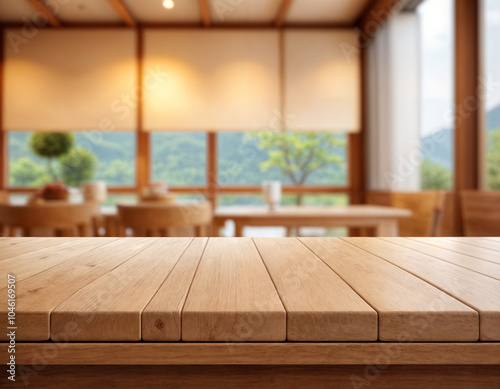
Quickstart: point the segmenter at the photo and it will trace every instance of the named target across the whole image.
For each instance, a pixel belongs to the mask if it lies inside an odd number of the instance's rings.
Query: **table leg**
[[[379,222],[376,228],[375,232],[377,237],[398,237],[399,235],[399,228],[398,221],[396,220],[386,220]]]
[[[110,216],[106,216],[105,219],[105,236],[108,237],[116,237],[117,235],[117,221],[115,217]]]
[[[236,222],[235,223],[235,237],[243,237],[243,235],[244,225],[242,223]]]

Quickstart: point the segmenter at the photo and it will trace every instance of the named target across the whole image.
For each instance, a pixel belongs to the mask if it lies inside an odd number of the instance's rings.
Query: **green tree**
[[[30,147],[35,154],[48,160],[48,173],[54,181],[57,177],[57,176],[52,164],[53,160],[68,153],[73,146],[74,142],[74,135],[70,133],[52,133],[36,132],[31,134],[30,141]]]
[[[344,162],[342,157],[338,151],[340,148],[345,147],[345,142],[335,134],[323,132],[300,133],[294,132],[279,132],[269,131],[252,134],[249,136],[257,138],[257,144],[259,148],[267,151],[268,155],[268,159],[260,163],[260,168],[263,172],[276,167],[279,169],[283,177],[287,177],[293,185],[304,185],[313,173],[327,167],[341,167]],[[302,196],[298,195],[297,200],[298,204],[302,203]]]
[[[77,187],[86,181],[90,181],[93,177],[97,163],[95,155],[87,149],[82,147],[77,147],[72,149],[66,154],[59,158],[61,177],[63,182],[70,186]]]
[[[10,164],[9,184],[13,186],[41,186],[50,181],[51,177],[48,175],[47,170],[28,157],[23,157]]]
[[[488,187],[491,189],[500,190],[500,129],[495,129],[497,130],[489,131],[488,137],[487,156]]]
[[[444,167],[439,164],[433,162],[428,159],[424,159],[421,164],[420,168],[421,180],[421,185],[422,189],[427,190],[450,189],[452,186],[452,175],[450,170]]]

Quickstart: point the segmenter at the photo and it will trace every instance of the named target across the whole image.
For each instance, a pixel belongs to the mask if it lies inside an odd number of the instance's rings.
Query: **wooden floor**
[[[106,378],[112,381],[107,387],[138,387],[147,375],[148,386],[199,387],[401,387],[500,388],[500,238],[78,238],[0,238],[0,278],[6,280],[9,274],[16,276],[16,358],[19,379],[29,377],[31,387],[92,387]],[[7,329],[7,300],[0,301],[0,326]],[[2,361],[8,357],[5,344],[1,351]],[[9,341],[3,330],[0,335],[1,342]],[[2,286],[0,293],[7,296],[6,286]]]

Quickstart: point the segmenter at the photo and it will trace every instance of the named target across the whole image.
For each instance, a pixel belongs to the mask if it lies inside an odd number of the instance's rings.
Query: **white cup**
[[[282,186],[280,181],[266,181],[262,183],[262,188],[264,200],[271,210],[274,210],[281,201],[282,190]]]

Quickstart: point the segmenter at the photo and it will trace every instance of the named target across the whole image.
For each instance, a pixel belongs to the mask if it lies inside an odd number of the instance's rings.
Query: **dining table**
[[[221,206],[216,208],[214,214],[214,230],[218,231],[223,227],[227,220],[232,220],[235,224],[235,237],[243,237],[245,226],[281,226],[290,228],[305,227],[323,227],[327,228],[350,227],[374,228],[376,236],[396,237],[399,233],[399,219],[411,217],[412,213],[410,210],[386,206],[366,205],[326,206],[304,206],[280,206],[274,209],[264,206]]]
[[[13,387],[74,388],[97,387],[96,383],[106,381],[108,387],[248,387],[249,383],[256,387],[348,387],[435,388],[445,381],[449,388],[497,388],[500,381],[500,238],[115,238],[0,238],[0,296],[0,355],[4,364],[10,359],[9,347],[14,347],[17,379]]]

